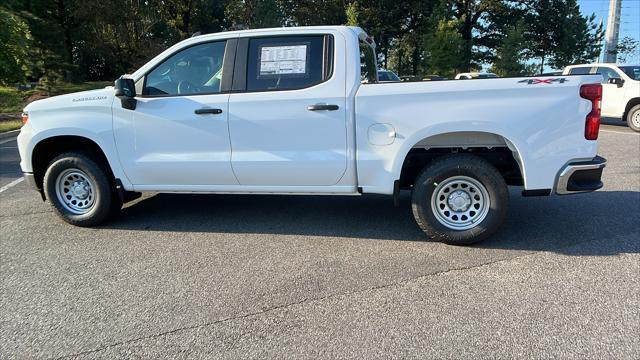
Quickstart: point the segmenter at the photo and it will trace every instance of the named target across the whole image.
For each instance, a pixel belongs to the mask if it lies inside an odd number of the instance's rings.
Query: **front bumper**
[[[589,192],[597,190],[603,187],[601,179],[603,170],[606,165],[606,158],[597,156],[591,160],[572,162],[567,164],[560,172],[557,178],[555,190],[556,194],[562,195]]]

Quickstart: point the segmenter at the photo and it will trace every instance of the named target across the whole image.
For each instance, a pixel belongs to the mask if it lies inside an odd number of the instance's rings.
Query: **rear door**
[[[233,90],[229,100],[229,125],[232,154],[231,160],[233,171],[241,185],[287,186],[327,186],[337,184],[347,169],[347,140],[344,54],[336,55],[337,34],[312,34],[243,38],[239,39],[234,71]]]

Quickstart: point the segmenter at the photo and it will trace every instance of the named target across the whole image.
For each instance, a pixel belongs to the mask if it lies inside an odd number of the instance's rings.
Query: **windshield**
[[[640,66],[621,66],[619,67],[626,75],[635,80],[640,80]]]

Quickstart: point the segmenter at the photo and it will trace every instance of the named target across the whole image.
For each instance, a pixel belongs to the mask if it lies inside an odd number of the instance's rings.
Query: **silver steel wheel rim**
[[[631,120],[634,125],[636,128],[640,128],[640,110],[636,110],[633,114]]]
[[[470,229],[476,226],[486,218],[490,207],[490,198],[485,186],[478,181],[470,177],[464,176],[454,176],[443,181],[437,184],[432,196],[431,203],[432,210],[436,218],[441,224],[450,229],[461,231]]]
[[[80,215],[85,214],[91,210],[95,203],[95,185],[90,179],[88,175],[81,170],[77,169],[67,169],[60,174],[56,180],[56,194],[59,201],[65,209],[74,214]]]

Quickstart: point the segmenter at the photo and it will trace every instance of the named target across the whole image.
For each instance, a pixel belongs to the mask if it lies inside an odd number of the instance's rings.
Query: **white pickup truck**
[[[52,204],[59,217],[76,226],[94,226],[142,192],[266,194],[322,194],[329,195],[390,194],[396,203],[401,189],[412,189],[412,210],[419,227],[432,239],[452,244],[467,244],[488,238],[505,220],[509,199],[508,185],[523,186],[525,197],[586,192],[602,188],[601,175],[606,161],[596,155],[600,117],[601,77],[592,75],[533,78],[510,78],[462,81],[376,83],[375,43],[358,27],[324,26],[240,31],[197,36],[178,43],[151,60],[134,73],[116,80],[115,87],[54,97],[29,104],[24,111],[25,124],[18,138],[22,169],[27,180]]]

